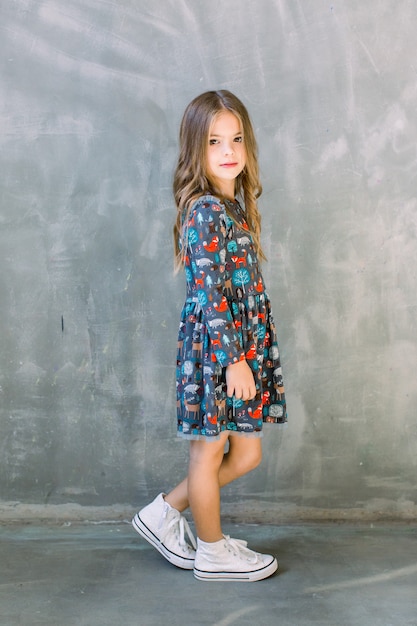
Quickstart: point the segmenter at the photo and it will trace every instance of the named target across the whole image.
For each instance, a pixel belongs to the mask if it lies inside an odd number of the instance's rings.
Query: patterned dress
[[[218,437],[221,431],[226,430],[251,436],[260,436],[264,422],[284,423],[287,417],[281,365],[276,333],[269,300],[266,293],[256,254],[243,211],[238,202],[227,201],[227,206],[214,196],[207,195],[199,198],[193,206],[185,228],[187,245],[185,261],[186,299],[181,315],[179,330],[177,361],[177,426],[179,436],[191,439]],[[243,360],[247,361],[253,373],[256,386],[256,398],[248,401],[227,397],[225,373],[227,365]]]

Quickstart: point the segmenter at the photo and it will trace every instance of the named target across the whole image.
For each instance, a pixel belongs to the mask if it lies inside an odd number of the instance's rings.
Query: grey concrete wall
[[[306,0],[177,0],[100,2],[95,0],[2,0],[0,7],[0,172],[0,284],[1,512],[22,506],[107,507],[140,505],[182,477],[187,467],[187,445],[175,435],[174,366],[177,323],[184,292],[183,278],[172,276],[171,227],[174,215],[171,186],[180,117],[188,101],[206,88],[229,88],[243,99],[252,114],[259,141],[264,193],[260,202],[268,262],[264,270],[278,326],[288,394],[289,427],[265,429],[265,459],[258,470],[225,491],[225,509],[258,518],[416,515],[417,404],[416,277],[417,238],[417,79],[415,57],[417,6],[413,0],[381,0],[377,3]]]

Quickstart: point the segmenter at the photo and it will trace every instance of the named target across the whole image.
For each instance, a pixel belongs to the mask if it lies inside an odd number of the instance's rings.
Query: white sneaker
[[[176,566],[185,569],[193,569],[196,552],[196,543],[187,521],[179,512],[168,504],[164,499],[164,494],[160,493],[152,502],[137,513],[132,520],[133,528],[150,543],[170,562]],[[187,534],[192,545],[188,544],[185,539],[185,534]]]
[[[260,554],[247,548],[247,542],[224,536],[222,540],[211,544],[197,539],[197,550],[194,568],[194,575],[198,580],[207,581],[245,581],[249,582],[261,580],[273,574],[278,568],[277,560],[271,555]]]

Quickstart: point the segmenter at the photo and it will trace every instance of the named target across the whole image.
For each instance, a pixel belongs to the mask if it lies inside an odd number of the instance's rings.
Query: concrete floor
[[[276,554],[280,563],[279,572],[269,579],[254,583],[206,583],[195,580],[191,572],[177,569],[167,562],[126,524],[53,525],[0,527],[0,626],[119,626],[205,625],[216,626],[301,626],[308,624],[339,626],[417,626],[417,526],[408,524],[378,525],[331,525],[285,526],[225,525],[223,530],[234,537],[248,539],[250,547]]]

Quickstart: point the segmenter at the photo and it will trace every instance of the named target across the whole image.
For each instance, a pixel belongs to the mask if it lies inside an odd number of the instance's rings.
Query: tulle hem
[[[236,436],[248,438],[263,438],[263,431],[246,432],[233,430],[223,430],[217,435],[205,435],[199,434],[185,433],[177,431],[177,437],[184,440],[214,441],[219,441],[221,433],[227,432],[231,436]]]

